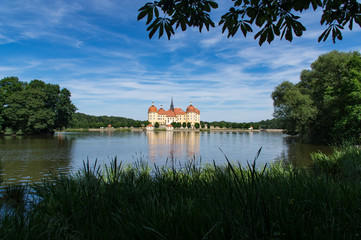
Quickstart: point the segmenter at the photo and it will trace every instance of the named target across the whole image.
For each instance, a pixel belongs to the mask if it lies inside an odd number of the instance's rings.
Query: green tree
[[[25,128],[25,124],[27,113],[26,115],[25,104],[26,100],[24,95],[19,96],[15,96],[14,94],[23,91],[26,85],[27,84],[22,82],[16,77],[6,77],[0,80],[0,129],[10,128],[16,132],[21,128]]]
[[[321,55],[315,62],[311,64],[311,70],[302,70],[300,82],[294,85],[288,82],[284,82],[278,86],[276,88],[272,95],[274,102],[275,109],[274,116],[278,119],[283,120],[284,126],[290,134],[298,134],[308,138],[316,142],[338,142],[344,139],[351,138],[358,138],[361,131],[360,123],[361,103],[361,55],[357,52],[342,53],[344,52],[333,51],[327,54]]]
[[[14,94],[8,95],[5,99],[5,104],[4,115],[3,113],[5,120],[5,128],[7,127],[12,129],[12,131],[16,133],[16,132],[20,130],[24,132],[26,128],[27,124],[28,116],[28,112],[26,106],[26,97],[21,90],[20,94],[12,93]]]
[[[318,41],[325,41],[331,33],[333,42],[343,39],[341,31],[346,26],[352,31],[354,22],[361,27],[361,4],[356,0],[340,1],[318,0],[302,0],[292,1],[274,0],[270,1],[262,0],[232,0],[233,6],[221,18],[218,24],[222,26],[222,33],[227,32],[227,37],[233,37],[240,29],[245,38],[249,32],[253,32],[254,26],[260,30],[253,37],[258,40],[261,46],[266,40],[269,44],[274,40],[275,36],[286,39],[291,42],[294,36],[301,37],[306,30],[300,20],[300,14],[306,10],[311,9],[314,11],[322,9],[323,13],[320,20],[321,25],[327,26],[324,32],[319,36]],[[150,39],[158,30],[160,39],[165,32],[169,40],[174,33],[179,26],[183,32],[189,27],[194,27],[198,28],[200,32],[205,28],[216,27],[210,16],[212,9],[218,8],[217,2],[213,0],[161,0],[147,3],[139,9],[138,20],[145,18],[147,19],[146,24],[150,26],[147,29]]]
[[[3,124],[2,128],[11,128],[13,132],[21,131],[26,134],[46,134],[53,133],[57,122],[62,122],[62,127],[68,126],[70,122],[71,116],[75,111],[75,107],[70,100],[70,92],[65,89],[60,90],[59,85],[47,84],[39,80],[34,80],[29,83],[19,81],[19,79],[15,77],[8,77],[0,80],[1,94],[3,102],[1,106],[3,109],[2,114]],[[70,108],[67,112],[60,109]],[[67,117],[68,121],[64,122]]]
[[[3,130],[3,128],[5,121],[4,119],[5,99],[3,91],[0,90],[0,134]]]
[[[27,115],[26,123],[26,127],[23,131],[29,134],[41,134],[50,133],[54,131],[55,123],[56,118],[53,104],[47,102],[49,99],[48,93],[45,90],[45,83],[40,84],[38,80],[33,80],[35,81],[30,82],[24,91],[26,98],[26,103],[25,107]]]
[[[141,127],[141,122],[140,121],[136,121],[133,125],[133,127]]]
[[[71,95],[70,91],[65,88],[60,91],[58,100],[55,106],[55,111],[56,117],[55,128],[57,129],[61,129],[69,127],[71,124],[73,114],[77,109],[73,103],[72,105],[71,98],[70,100]]]
[[[283,128],[287,129],[287,133],[293,135],[302,134],[304,135],[309,133],[311,124],[315,118],[316,110],[311,99],[309,95],[302,94],[298,86],[296,86],[290,82],[285,81],[276,87],[275,91],[271,94],[274,101],[274,116],[277,118],[282,120],[284,124]]]
[[[183,128],[187,127],[186,126],[186,122],[183,122],[182,125]]]
[[[179,121],[176,125],[177,128],[180,128],[182,125]]]
[[[172,128],[176,128],[177,127],[177,123],[176,122],[172,122],[171,125],[174,127]]]
[[[19,81],[20,80],[16,77],[12,76],[13,77],[6,77],[0,80],[0,91],[3,92],[5,99],[14,93],[19,92],[23,90],[27,84],[23,82]]]
[[[199,123],[195,123],[195,128],[198,129],[199,129],[200,125]]]
[[[154,126],[155,128],[159,128],[159,123],[157,121]]]
[[[188,121],[187,126],[188,129],[191,128],[191,122],[190,124]]]

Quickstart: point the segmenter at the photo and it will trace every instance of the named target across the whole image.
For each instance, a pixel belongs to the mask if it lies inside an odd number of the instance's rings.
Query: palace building
[[[155,107],[153,102],[152,105],[148,110],[148,121],[154,126],[157,121],[159,125],[169,125],[174,122],[183,124],[185,122],[186,124],[190,123],[192,128],[193,128],[196,123],[200,123],[200,113],[199,109],[196,108],[198,107],[193,106],[191,102],[187,108],[185,112],[180,108],[174,108],[173,101],[173,97],[171,101],[170,109],[166,111],[162,108],[162,106],[158,109]]]

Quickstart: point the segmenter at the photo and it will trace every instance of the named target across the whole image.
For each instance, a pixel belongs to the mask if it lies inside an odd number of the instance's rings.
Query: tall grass
[[[142,162],[132,165],[125,165],[115,159],[107,166],[101,167],[96,163],[91,167],[87,161],[81,170],[72,175],[59,175],[32,187],[36,197],[22,213],[15,211],[2,214],[0,222],[0,236],[4,239],[357,239],[361,231],[361,186],[358,171],[361,165],[361,152],[353,147],[335,152],[333,156],[313,155],[313,168],[296,170],[279,164],[257,168],[255,162],[260,152],[258,152],[255,161],[244,168],[240,165],[232,164],[226,159],[228,163],[224,166],[210,165],[199,165],[194,161],[177,168],[173,165],[151,168]]]

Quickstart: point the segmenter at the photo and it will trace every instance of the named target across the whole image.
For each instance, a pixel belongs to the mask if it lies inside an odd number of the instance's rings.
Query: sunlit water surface
[[[168,131],[166,132],[100,132],[78,133],[58,133],[50,137],[14,137],[10,136],[0,137],[0,159],[1,163],[0,176],[7,182],[38,182],[50,173],[70,173],[78,170],[83,167],[83,162],[88,160],[93,165],[96,159],[99,164],[106,164],[116,157],[125,164],[140,161],[147,162],[149,166],[169,164],[175,162],[176,166],[183,165],[192,159],[196,159],[198,164],[213,163],[213,161],[218,165],[226,164],[225,155],[232,162],[239,162],[244,166],[249,162],[253,161],[258,150],[262,147],[261,153],[257,161],[258,166],[277,161],[293,162],[296,166],[306,166],[310,160],[309,156],[311,152],[320,151],[327,153],[331,151],[330,147],[297,143],[294,139],[278,132],[178,132]]]

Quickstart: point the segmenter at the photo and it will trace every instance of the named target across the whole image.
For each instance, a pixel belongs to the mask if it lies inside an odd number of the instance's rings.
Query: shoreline
[[[281,129],[251,129],[253,130],[247,129],[238,129],[215,128],[211,129],[179,129],[169,130],[168,131],[178,132],[185,132],[189,131],[190,132],[263,132],[261,131],[270,132],[282,132],[285,130]],[[98,128],[90,128],[88,129],[67,129],[63,131],[58,131],[61,132],[136,132],[147,131],[146,128],[102,128],[104,129]],[[160,129],[158,130],[149,130],[152,131],[157,131],[155,132],[162,131],[167,131],[168,130],[161,130]]]

